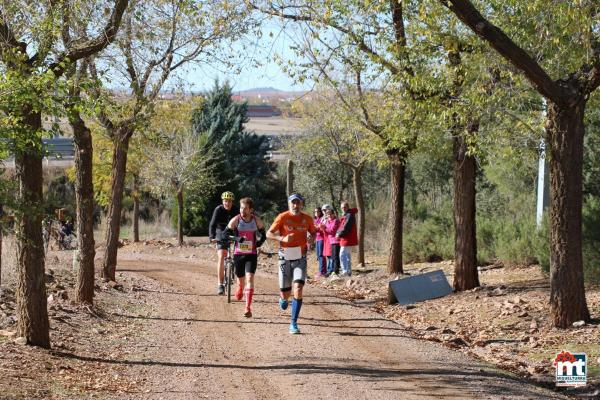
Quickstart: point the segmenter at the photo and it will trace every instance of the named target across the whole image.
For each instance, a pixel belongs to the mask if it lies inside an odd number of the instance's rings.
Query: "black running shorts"
[[[234,255],[235,275],[239,278],[243,277],[246,273],[250,273],[255,274],[257,267],[257,254],[247,254],[245,255]]]

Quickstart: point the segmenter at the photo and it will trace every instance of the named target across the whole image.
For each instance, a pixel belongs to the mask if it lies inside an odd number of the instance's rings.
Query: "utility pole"
[[[540,229],[543,221],[543,213],[548,204],[549,180],[545,178],[547,177],[546,156],[546,146],[544,138],[540,139],[539,152],[538,173],[537,192],[536,221],[537,228]],[[543,105],[542,116],[545,121],[546,115],[546,100],[542,99]]]
[[[293,193],[294,189],[294,172],[293,174],[294,165],[293,161],[290,159],[288,159],[287,164],[287,183],[286,187],[287,191],[287,195],[288,197]]]
[[[539,151],[538,173],[537,190],[536,224],[538,229],[540,228],[543,220],[543,212],[547,204],[546,197],[546,165],[545,142],[543,138],[540,142]]]

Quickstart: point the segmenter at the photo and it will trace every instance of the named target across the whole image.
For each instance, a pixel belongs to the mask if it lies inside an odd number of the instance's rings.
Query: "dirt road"
[[[159,399],[395,399],[452,398],[536,399],[564,398],[558,394],[528,384],[443,346],[409,338],[401,325],[388,320],[360,305],[334,297],[327,291],[308,285],[305,290],[304,304],[299,322],[302,335],[288,334],[289,311],[281,312],[277,306],[278,288],[273,265],[259,264],[252,318],[243,318],[243,303],[237,302],[228,305],[225,297],[216,295],[213,252],[206,247],[199,247],[197,259],[157,257],[149,254],[120,254],[118,270],[155,279],[161,283],[162,290],[150,294],[159,306],[149,318],[131,313],[130,318],[141,318],[146,332],[139,344],[140,352],[122,363],[127,364],[129,373],[144,375],[148,381],[144,398]]]

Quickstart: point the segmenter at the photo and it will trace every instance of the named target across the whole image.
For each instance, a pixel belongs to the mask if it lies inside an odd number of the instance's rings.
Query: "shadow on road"
[[[277,325],[289,325],[289,320],[281,321],[274,321],[270,319],[258,318],[239,320],[198,319],[192,318],[176,318],[156,317],[136,315],[129,315],[117,313],[111,313],[112,316],[134,319],[164,321],[187,322],[201,323],[228,324],[254,324]],[[351,319],[325,320],[306,318],[301,318],[300,326],[310,326],[326,328],[347,329],[379,330],[396,331],[405,331],[402,327],[371,326],[341,325],[330,324],[326,322],[334,322],[357,321],[355,322],[378,320],[376,319]],[[388,335],[391,337],[399,337],[412,338],[411,336],[405,335]],[[325,323],[317,323],[303,322],[306,320],[322,321]],[[366,335],[369,336],[389,336],[387,335]],[[353,334],[356,336],[362,336],[359,334]]]
[[[383,387],[379,390],[395,390],[407,392],[412,391],[431,396],[436,393],[427,393],[428,390],[436,390],[445,388],[444,383],[453,386],[459,384],[469,390],[469,383],[477,381],[486,381],[484,386],[479,385],[478,393],[483,396],[496,395],[500,394],[509,398],[516,396],[526,396],[539,397],[539,393],[532,389],[526,389],[522,384],[518,390],[511,387],[507,382],[526,383],[523,380],[490,370],[475,368],[471,365],[453,365],[452,369],[439,367],[432,363],[431,369],[413,368],[409,366],[405,369],[365,366],[357,365],[366,361],[347,359],[343,360],[324,360],[325,363],[317,364],[309,362],[298,362],[283,364],[273,364],[251,365],[224,363],[194,363],[153,360],[123,360],[79,355],[67,352],[51,351],[54,356],[88,362],[131,366],[136,365],[181,368],[199,368],[264,371],[282,371],[292,374],[323,375],[332,380],[332,375],[339,375],[341,379],[350,377],[363,378],[370,381],[394,383],[400,381],[404,382],[413,381],[417,383],[413,390],[404,385],[400,388],[388,387]],[[435,383],[427,381],[429,376],[435,379]],[[326,364],[331,361],[331,365]]]

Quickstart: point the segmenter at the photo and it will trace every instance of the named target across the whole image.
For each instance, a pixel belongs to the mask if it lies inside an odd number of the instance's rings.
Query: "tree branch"
[[[129,75],[131,86],[136,96],[140,96],[140,86],[139,77],[135,67],[133,59],[132,46],[132,34],[131,17],[129,14],[125,22],[125,36],[122,44],[121,45],[122,50],[125,57],[126,70]]]
[[[115,40],[123,15],[128,5],[129,0],[115,0],[115,5],[108,22],[100,34],[94,38],[85,41],[81,43],[77,43],[74,47],[59,55],[56,62],[50,65],[50,69],[58,76],[63,75],[66,62],[73,62],[90,56],[98,52],[103,49]]]
[[[14,33],[10,27],[4,22],[5,20],[4,18],[0,18],[0,50],[4,53],[8,50],[13,50],[17,52],[23,56],[27,56],[27,43],[20,41],[15,37]],[[2,54],[2,59],[6,61],[10,64],[13,64],[7,58],[4,54]]]
[[[102,126],[106,129],[109,134],[113,133],[116,127],[116,126],[105,111],[105,107],[100,107],[100,110],[98,114],[98,118]],[[95,80],[96,82],[100,82],[95,63],[93,60],[90,60],[89,65],[89,71],[91,78]],[[101,90],[95,84],[90,92],[90,94],[98,101],[101,97]]]
[[[528,53],[516,44],[500,29],[492,24],[482,16],[469,0],[439,0],[439,2],[449,9],[466,25],[475,33],[490,44],[496,51],[510,62],[517,68],[522,71],[538,92],[554,103],[563,104],[566,100],[563,92],[560,88],[550,77],[546,72]]]
[[[600,39],[596,37],[592,37],[591,44],[593,55],[594,61],[591,68],[587,68],[588,70],[586,76],[587,80],[585,89],[585,93],[587,94],[591,93],[595,90],[600,86]],[[585,66],[581,69],[584,70]]]

